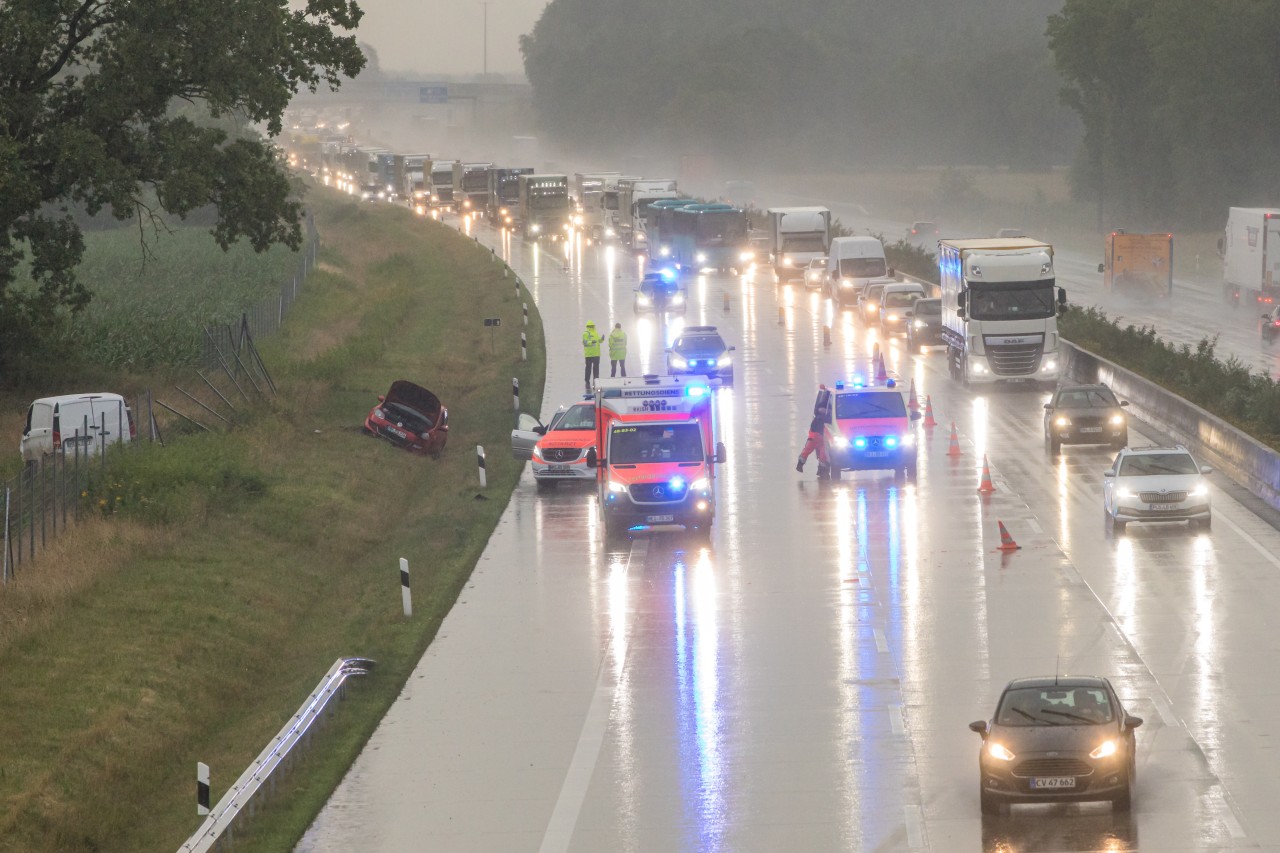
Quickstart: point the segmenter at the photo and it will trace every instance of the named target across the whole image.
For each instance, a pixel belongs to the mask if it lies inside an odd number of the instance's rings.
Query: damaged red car
[[[362,428],[366,434],[384,438],[409,451],[437,456],[444,450],[448,436],[448,411],[434,393],[407,380],[396,380],[385,396],[379,396],[379,403],[371,411]]]

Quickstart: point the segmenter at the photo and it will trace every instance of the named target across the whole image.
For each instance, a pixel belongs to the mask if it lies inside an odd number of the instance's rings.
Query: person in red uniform
[[[798,458],[796,468],[797,472],[803,472],[807,458],[816,450],[818,455],[819,465],[818,475],[823,476],[829,464],[823,439],[823,428],[829,417],[831,401],[830,391],[824,385],[820,385],[814,408],[814,416],[810,425],[805,445]]]

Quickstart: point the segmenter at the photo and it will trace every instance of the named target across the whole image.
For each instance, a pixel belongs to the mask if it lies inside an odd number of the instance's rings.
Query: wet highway
[[[679,535],[653,535],[606,548],[590,489],[537,490],[527,471],[466,589],[398,700],[297,850],[307,851],[741,851],[805,850],[1068,851],[1280,849],[1280,779],[1276,759],[1280,688],[1271,667],[1280,639],[1266,627],[1280,603],[1280,533],[1215,480],[1213,531],[1154,524],[1110,536],[1100,507],[1106,448],[1069,448],[1053,462],[1042,446],[1043,392],[1015,387],[969,393],[947,379],[943,355],[909,356],[899,340],[885,344],[890,369],[931,397],[939,427],[920,431],[920,474],[914,483],[878,472],[847,473],[836,484],[794,471],[818,383],[867,372],[877,337],[847,314],[834,319],[831,346],[823,346],[824,304],[805,292],[778,291],[767,273],[759,278],[706,275],[693,284],[687,324],[715,324],[736,349],[736,387],[718,392],[727,462],[718,481],[719,513],[709,546]],[[979,816],[976,737],[966,724],[989,716],[1006,680],[1055,672],[1110,676],[1128,712],[1141,716],[1133,812],[1113,813],[1109,804],[1018,806],[1001,818]],[[662,327],[632,313],[635,262],[599,247],[579,246],[570,259],[479,230],[528,282],[543,316],[549,349],[544,417],[582,393],[582,325],[622,322],[630,337],[629,372],[663,372]],[[996,492],[985,498],[977,492],[983,453],[989,456]],[[1023,548],[1000,554],[996,520],[1003,521]],[[947,456],[949,424],[960,434],[961,457]],[[1144,444],[1144,429],[1134,425],[1130,443]]]

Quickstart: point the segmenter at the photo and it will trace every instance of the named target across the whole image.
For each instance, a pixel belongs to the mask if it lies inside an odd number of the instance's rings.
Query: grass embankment
[[[246,849],[283,850],[300,834],[395,697],[472,570],[520,472],[507,455],[512,375],[535,411],[541,398],[545,362],[539,322],[530,325],[530,362],[519,362],[520,301],[487,252],[449,230],[396,208],[361,205],[317,192],[315,215],[324,240],[320,265],[284,330],[261,345],[282,392],[276,406],[230,434],[189,436],[130,458],[112,473],[122,499],[115,515],[78,524],[39,563],[0,594],[0,744],[0,850],[173,850],[195,828],[193,772],[197,760],[211,765],[215,801],[277,731],[338,656],[363,655],[378,659],[377,672],[356,683],[301,772],[254,825]],[[436,392],[450,409],[451,438],[442,459],[423,459],[361,435],[358,426],[378,395],[396,378],[413,378]],[[416,616],[401,616],[397,561],[410,558]],[[489,500],[476,500],[475,444],[489,448]],[[503,318],[495,355],[481,319]]]

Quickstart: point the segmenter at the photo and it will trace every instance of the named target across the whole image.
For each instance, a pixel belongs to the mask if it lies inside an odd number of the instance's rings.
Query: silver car
[[[1110,469],[1104,472],[1104,510],[1115,531],[1122,531],[1129,522],[1158,522],[1189,521],[1191,525],[1208,529],[1211,523],[1211,496],[1205,475],[1211,474],[1212,468],[1199,466],[1186,448],[1179,445],[1174,447],[1153,446],[1123,449],[1116,456]]]

